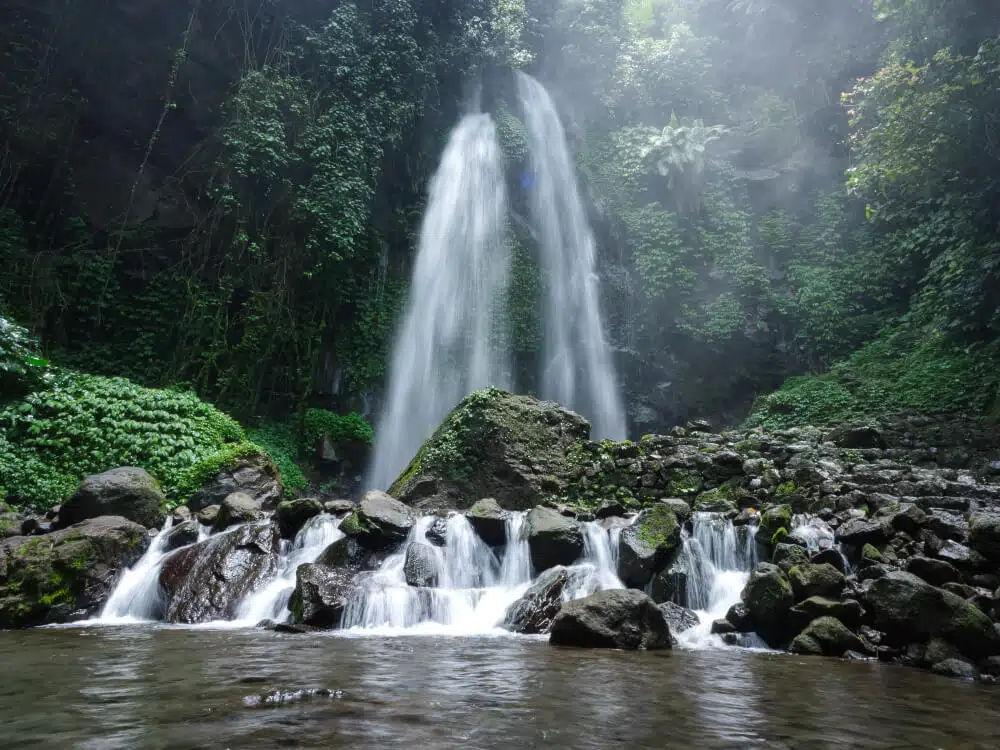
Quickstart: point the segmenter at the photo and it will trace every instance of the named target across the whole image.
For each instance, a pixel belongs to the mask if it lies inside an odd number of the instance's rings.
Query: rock
[[[447,543],[447,522],[444,518],[436,517],[432,524],[425,533],[425,539],[431,544],[438,547],[444,547]]]
[[[833,429],[827,437],[829,441],[844,449],[886,448],[886,443],[879,429],[872,425],[845,425]]]
[[[510,510],[526,510],[536,505],[543,496],[564,494],[579,475],[579,446],[590,437],[590,425],[583,417],[556,404],[489,388],[469,395],[457,406],[420,450],[389,491],[391,495],[416,508],[435,507],[466,508],[478,498],[495,498],[501,507]]]
[[[692,510],[690,505],[682,499],[678,498],[669,498],[659,501],[673,511],[679,523],[683,524],[690,520],[692,515]]]
[[[287,539],[294,539],[299,530],[312,518],[324,512],[324,504],[316,498],[299,498],[301,499],[286,500],[279,502],[275,514],[281,536]]]
[[[476,502],[465,514],[473,528],[483,541],[490,546],[499,546],[506,544],[506,524],[507,512],[503,510],[494,498],[485,498]]]
[[[339,627],[344,610],[357,588],[358,572],[340,568],[330,568],[316,564],[301,564],[296,571],[296,586],[289,603],[293,623],[328,629]]]
[[[262,522],[242,526],[234,530],[214,535],[208,539],[178,551],[166,559],[160,573],[160,584],[165,595],[166,605],[163,619],[169,622],[189,624],[221,619],[233,619],[237,603],[251,590],[273,578],[279,566],[280,534],[274,524]]]
[[[684,603],[688,603],[688,569],[683,553],[670,567],[655,574],[650,584],[649,592],[654,601],[658,603],[669,601]]]
[[[734,625],[724,618],[720,618],[713,621],[710,630],[710,634],[715,635],[724,635],[738,632]]]
[[[813,620],[806,629],[792,640],[789,650],[794,653],[810,655],[840,656],[848,651],[864,651],[864,645],[861,640],[842,623],[834,617],[825,616]]]
[[[969,544],[970,548],[988,560],[996,562],[1000,560],[1000,513],[975,513],[969,517]]]
[[[0,513],[0,539],[25,535],[22,528],[24,520],[22,516],[18,513],[7,510]]]
[[[892,515],[889,520],[890,525],[897,531],[905,532],[913,536],[917,535],[927,519],[927,514],[917,505],[910,503],[903,503],[897,512]]]
[[[505,615],[502,627],[513,632],[525,634],[539,634],[549,632],[552,622],[562,606],[563,592],[572,579],[572,574],[565,566],[556,566],[543,572],[518,600],[509,606]]]
[[[579,524],[574,520],[562,515],[556,510],[542,506],[537,506],[528,512],[526,521],[529,547],[533,566],[537,573],[558,565],[571,565],[579,558],[583,551],[583,536]]]
[[[197,520],[201,525],[214,526],[221,510],[221,505],[212,505],[204,508],[197,513]]]
[[[555,617],[551,629],[550,644],[590,648],[647,649],[666,649],[671,647],[671,633],[663,613],[651,598],[639,591],[618,589],[601,591],[587,597],[565,603]]]
[[[935,550],[934,554],[940,559],[957,566],[966,566],[970,564],[971,560],[971,556],[970,549],[966,546],[952,540],[946,540]]]
[[[934,586],[939,587],[947,583],[957,582],[961,580],[961,576],[958,570],[947,561],[931,559],[921,556],[915,556],[906,561],[905,570],[919,577]]]
[[[809,553],[803,546],[780,543],[775,546],[772,555],[772,562],[783,570],[786,574],[793,567],[809,563]]]
[[[753,629],[753,625],[749,610],[745,604],[741,601],[731,606],[727,612],[725,619],[732,625],[736,632],[751,632]]]
[[[838,542],[853,546],[860,547],[866,544],[880,545],[885,543],[888,538],[885,526],[881,523],[863,518],[851,518],[846,521],[835,530],[835,537]]]
[[[880,551],[873,545],[867,542],[862,549],[861,562],[866,565],[872,565],[881,563],[883,561],[883,557]]]
[[[699,619],[696,613],[691,610],[673,602],[659,603],[658,607],[663,614],[672,634],[676,635],[696,626],[699,625]]]
[[[357,509],[342,522],[340,528],[345,534],[355,537],[359,543],[370,549],[381,549],[400,543],[406,539],[416,519],[415,513],[408,507],[399,501],[380,491],[369,491],[365,495]]]
[[[978,608],[960,597],[931,585],[911,573],[894,571],[873,582],[867,592],[867,605],[873,616],[874,625],[888,637],[892,643],[901,645],[916,642],[924,642],[935,637],[941,637],[959,648],[963,654],[974,659],[1000,653],[1000,638],[988,617]]]
[[[198,522],[192,519],[171,527],[167,534],[164,543],[164,549],[168,551],[172,551],[197,542],[199,534]]]
[[[272,508],[281,500],[283,493],[278,470],[265,455],[254,455],[240,458],[231,469],[223,471],[196,492],[187,502],[193,513],[212,505],[221,505],[223,500],[234,492],[241,492],[249,496],[263,509]]]
[[[676,516],[670,507],[664,504],[657,504],[641,512],[633,524],[622,530],[619,547],[619,560],[618,575],[627,587],[642,588],[648,584],[654,575],[668,565],[681,544],[681,528]]]
[[[974,666],[969,662],[965,660],[956,658],[950,658],[936,663],[931,666],[931,672],[939,675],[972,681],[977,678],[978,672]]]
[[[809,561],[814,564],[826,564],[830,565],[842,573],[846,573],[846,562],[842,554],[836,548],[829,548],[816,553],[812,556]]]
[[[835,618],[850,628],[859,627],[862,623],[865,612],[861,604],[854,600],[836,600],[819,596],[814,596],[801,601],[790,609],[789,616],[795,629],[801,629],[817,618],[830,617]]]
[[[172,521],[175,526],[186,522],[192,519],[193,515],[189,508],[185,504],[174,508],[171,512]]]
[[[86,477],[71,498],[61,505],[58,524],[64,528],[87,519],[103,516],[120,516],[149,528],[160,528],[165,522],[166,514],[163,509],[166,499],[153,478],[143,469],[135,467],[121,467],[99,474]]]
[[[352,501],[345,499],[333,499],[335,500],[326,501],[323,505],[325,512],[337,516],[341,516],[351,512],[355,509],[355,505]]]
[[[807,564],[795,566],[790,570],[788,576],[797,602],[812,597],[838,597],[845,586],[845,576],[830,564]]]
[[[264,514],[259,504],[247,494],[240,492],[234,492],[223,500],[213,526],[217,530],[221,530],[237,524],[248,523],[262,518]]]
[[[758,635],[772,647],[778,648],[788,639],[788,612],[795,603],[795,597],[790,583],[781,569],[771,563],[759,563],[752,573],[741,595],[741,600],[746,606],[753,626]]]
[[[931,509],[927,517],[926,525],[927,529],[939,538],[952,540],[962,543],[967,541],[969,534],[969,525],[967,520],[961,515],[938,509]]]
[[[66,622],[98,612],[116,583],[120,571],[136,562],[149,545],[149,537],[144,527],[121,516],[103,516],[90,519],[46,535],[29,537],[15,536],[0,541],[0,629],[29,627],[46,623]]]
[[[435,587],[438,579],[438,565],[437,556],[434,550],[430,545],[420,542],[414,542],[408,546],[405,554],[404,571],[407,584],[416,587]]]
[[[927,645],[924,654],[924,659],[928,665],[932,665],[944,661],[948,659],[961,658],[961,652],[954,646],[943,639],[939,638],[932,638]]]
[[[616,499],[603,500],[594,512],[595,518],[601,520],[613,517],[624,517],[628,510],[622,502]]]
[[[786,532],[790,530],[793,512],[791,505],[780,505],[769,508],[763,512],[757,534],[757,539],[761,540],[764,544],[771,544],[775,533],[784,528]]]

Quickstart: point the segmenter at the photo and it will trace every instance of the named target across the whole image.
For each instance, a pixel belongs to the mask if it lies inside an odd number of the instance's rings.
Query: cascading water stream
[[[531,193],[531,208],[540,236],[540,255],[547,285],[544,303],[541,396],[561,403],[579,412],[593,422],[595,439],[623,440],[626,436],[626,418],[610,350],[603,327],[595,268],[596,258],[595,241],[585,213],[563,126],[551,97],[544,87],[531,76],[517,72],[517,86],[526,124],[534,183]]]
[[[369,487],[387,489],[452,408],[471,391],[491,385],[511,389],[510,349],[498,341],[495,321],[507,288],[509,253],[503,235],[506,205],[502,158],[494,124],[487,114],[466,115],[454,130],[431,183],[427,209],[422,224],[404,320],[393,347],[386,404],[377,426],[378,439],[367,483]]]
[[[285,621],[289,616],[288,603],[295,586],[297,568],[302,564],[314,562],[328,546],[345,535],[339,529],[342,520],[328,514],[320,514],[309,520],[298,533],[292,543],[284,542],[282,553],[283,557],[282,566],[277,577],[248,595],[237,608],[237,621],[255,624],[263,620]]]
[[[684,537],[681,563],[686,569],[686,601],[681,603],[696,612],[700,624],[677,635],[680,645],[692,648],[717,647],[723,645],[721,638],[710,634],[712,622],[725,616],[729,608],[740,600],[740,595],[757,561],[756,526],[748,525],[737,528],[721,514],[698,512],[693,515],[692,532]]]
[[[172,517],[168,516],[162,529],[152,541],[149,547],[137,563],[122,574],[116,586],[98,617],[97,621],[105,623],[123,623],[144,621],[154,619],[157,615],[161,605],[158,579],[161,563],[168,555],[167,544],[169,533],[172,527]]]

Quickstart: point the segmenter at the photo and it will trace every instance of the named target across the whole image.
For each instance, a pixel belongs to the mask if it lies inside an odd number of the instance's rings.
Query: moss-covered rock
[[[828,616],[823,616],[812,621],[805,630],[794,638],[789,648],[793,653],[809,655],[841,656],[847,651],[859,652],[864,650],[864,646],[859,637],[850,630],[838,619]]]
[[[578,477],[581,448],[591,433],[589,423],[581,416],[555,404],[490,388],[469,394],[449,415],[390,488],[389,494],[408,504],[423,508],[467,508],[480,498],[491,497],[507,510],[527,510],[545,497],[564,494]]]
[[[670,649],[672,644],[669,626],[663,613],[652,599],[642,592],[633,590],[605,590],[584,598],[565,603],[553,621],[551,629],[550,644],[590,648],[639,649]]]
[[[790,609],[789,615],[793,628],[800,630],[804,628],[815,619],[823,617],[832,617],[852,628],[861,626],[865,612],[861,604],[854,600],[839,600],[818,596],[813,596],[798,603]]]
[[[782,505],[774,506],[767,509],[763,512],[757,534],[758,539],[770,541],[775,533],[780,529],[788,530],[791,526],[793,511],[791,505],[784,504]]]
[[[1000,561],[1000,513],[980,513],[972,514],[969,519],[969,543],[971,548],[988,560],[996,562]]]
[[[666,504],[657,504],[641,513],[634,523],[621,531],[619,551],[619,576],[626,586],[637,588],[644,588],[656,573],[664,569],[671,561],[681,544],[681,527],[671,507]]]
[[[163,525],[166,515],[164,508],[166,498],[153,478],[143,469],[136,467],[120,467],[102,473],[86,477],[71,498],[61,505],[59,516],[61,526],[69,526],[84,520],[101,516],[121,516],[149,528],[158,528]]]
[[[807,549],[798,545],[779,543],[774,546],[771,561],[782,569],[786,574],[795,566],[807,564],[809,561],[809,555]]]
[[[417,517],[411,508],[382,492],[376,491],[369,491],[355,510],[345,518],[340,527],[345,534],[353,537],[363,546],[369,549],[382,549],[401,542],[406,539]]]
[[[789,631],[788,613],[795,602],[794,594],[790,583],[782,570],[775,565],[768,563],[760,563],[754,569],[741,595],[742,602],[747,606],[749,619],[755,631],[771,646],[777,648],[787,642]]]
[[[296,535],[309,520],[324,512],[324,504],[316,498],[299,498],[299,499],[281,501],[277,506],[275,515],[282,537],[286,539],[293,539]]]
[[[815,564],[809,563],[792,567],[788,575],[796,600],[800,601],[812,597],[838,597],[845,586],[845,576],[830,564]]]
[[[12,537],[0,542],[0,629],[27,627],[50,622],[63,622],[97,612],[109,594],[121,570],[135,563],[149,545],[149,538],[144,527],[123,517],[103,516],[42,536],[34,537]]]

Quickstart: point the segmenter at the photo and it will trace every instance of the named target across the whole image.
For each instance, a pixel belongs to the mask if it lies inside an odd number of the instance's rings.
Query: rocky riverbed
[[[964,678],[993,679],[1000,670],[1000,432],[974,420],[906,415],[871,423],[785,430],[716,432],[700,422],[632,442],[589,442],[587,421],[559,406],[490,389],[467,397],[428,441],[388,493],[370,492],[358,502],[309,498],[280,501],[280,481],[257,465],[235,466],[171,514],[173,526],[156,540],[165,556],[156,572],[156,619],[183,624],[232,619],[248,594],[281,576],[290,546],[320,518],[336,518],[340,538],[293,571],[287,612],[270,626],[288,630],[336,628],[386,562],[398,559],[412,605],[432,614],[442,594],[441,550],[452,550],[468,525],[472,541],[500,560],[510,552],[513,517],[536,577],[523,585],[495,623],[515,632],[552,634],[553,643],[624,648],[666,648],[699,619],[684,607],[690,597],[684,559],[695,514],[747,529],[757,563],[736,603],[710,626],[720,642],[740,643],[741,633],[755,632],[769,647],[802,654],[898,662]],[[48,519],[5,513],[2,519],[10,536],[0,543],[0,628],[75,620],[98,613],[121,571],[141,557],[164,517],[162,497],[141,470],[124,468],[86,479],[79,492]],[[569,602],[567,591],[579,591],[580,561],[592,552],[594,529],[615,536],[614,574],[626,591],[603,591]],[[447,519],[457,511],[464,518],[460,527]]]

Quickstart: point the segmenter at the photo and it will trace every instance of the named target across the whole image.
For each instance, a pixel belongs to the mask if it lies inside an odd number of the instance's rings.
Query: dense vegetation
[[[189,389],[251,425],[295,486],[306,483],[294,462],[314,453],[318,415],[369,410],[382,385],[393,323],[403,298],[426,184],[447,132],[477,81],[498,123],[513,180],[514,316],[509,322],[524,390],[530,390],[538,332],[537,289],[546,282],[537,267],[516,181],[525,145],[507,71],[518,66],[537,74],[553,92],[564,114],[599,238],[604,302],[638,434],[695,415],[776,426],[908,408],[1000,414],[1000,378],[995,367],[1000,332],[997,176],[1000,172],[1000,18],[989,0],[443,0],[108,2],[100,13],[81,0],[14,1],[0,11],[0,292],[7,314],[41,338],[45,357],[84,372],[126,377],[147,386]],[[19,397],[52,383],[27,382],[44,362],[20,327],[0,352],[3,395]],[[334,427],[362,443],[371,441],[370,428],[353,418]]]

